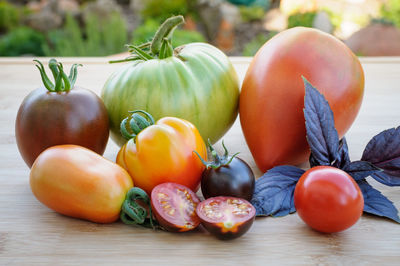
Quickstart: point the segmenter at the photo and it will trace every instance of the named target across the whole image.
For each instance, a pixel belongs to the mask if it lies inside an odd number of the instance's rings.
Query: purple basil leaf
[[[376,173],[375,173],[370,176],[379,182],[388,186],[399,186],[400,184],[398,173],[394,173],[388,170],[383,170],[383,171]]]
[[[338,155],[337,159],[332,165],[337,168],[342,169],[348,165],[351,162],[349,156],[348,151],[348,147],[347,142],[345,137],[344,137],[340,140],[339,145]]]
[[[361,180],[357,182],[362,192],[364,199],[364,212],[378,216],[385,217],[393,220],[400,223],[400,219],[398,215],[398,211],[391,201],[389,200],[377,190],[372,187],[366,180]]]
[[[343,170],[353,177],[354,180],[358,181],[364,179],[369,176],[375,173],[377,173],[381,171],[382,170],[375,166],[371,163],[366,161],[353,161],[355,162],[351,162],[346,165],[341,169]]]
[[[339,141],[338,134],[335,128],[333,113],[328,103],[322,94],[315,88],[303,77],[305,88],[304,113],[307,135],[307,140],[309,144],[313,158],[319,165],[331,165],[339,156],[338,152],[339,150]]]
[[[309,160],[310,168],[317,166],[321,165],[320,164],[317,159],[316,159],[312,153],[311,153],[309,157]]]
[[[371,139],[367,145],[363,153],[361,160],[369,162],[382,169],[382,172],[372,174],[371,176],[379,182],[389,186],[400,186],[400,127],[397,127],[383,131]]]
[[[256,216],[283,216],[295,212],[294,201],[294,189],[300,177],[305,171],[294,166],[278,166],[271,169],[258,179],[256,181],[254,195],[251,202],[256,209]]]

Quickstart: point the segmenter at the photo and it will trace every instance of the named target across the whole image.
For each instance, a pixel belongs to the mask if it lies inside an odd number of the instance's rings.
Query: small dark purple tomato
[[[228,165],[223,165],[217,168],[208,167],[202,174],[201,187],[204,198],[207,198],[219,196],[231,196],[245,199],[249,201],[251,200],[254,192],[255,180],[254,175],[250,167],[241,159],[235,156]]]
[[[255,184],[255,180],[253,172],[246,162],[236,156],[237,154],[228,157],[228,152],[224,144],[222,143],[225,153],[223,156],[218,155],[209,142],[208,147],[214,160],[210,162],[201,161],[207,166],[202,175],[201,185],[202,193],[205,199],[212,197],[223,196],[228,196],[246,199],[246,200],[250,201],[253,196]]]

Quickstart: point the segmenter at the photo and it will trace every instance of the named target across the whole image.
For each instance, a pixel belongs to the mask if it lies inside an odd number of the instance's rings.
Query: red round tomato
[[[220,197],[215,197],[209,198],[198,204],[196,212],[205,228],[219,239],[233,239],[241,236],[249,230],[255,218],[256,211],[252,204],[245,200],[240,198],[219,196]]]
[[[340,169],[328,166],[318,166],[308,170],[302,175],[297,184],[294,193],[294,202],[298,214],[304,222],[312,228],[319,231],[329,233],[342,231],[350,227],[357,222],[362,214],[364,205],[364,200],[359,187],[350,175]]]
[[[175,183],[162,183],[153,188],[151,195],[151,204],[155,217],[162,227],[169,231],[176,232],[182,232],[195,229],[201,222],[195,212],[196,208],[200,201],[194,192],[185,186]]]
[[[306,161],[309,155],[309,150],[306,138],[305,122],[303,113],[305,89],[301,75],[313,84],[326,98],[333,110],[336,128],[340,136],[344,135],[354,121],[362,102],[364,87],[364,74],[360,63],[356,56],[340,41],[332,36],[315,29],[299,27],[287,30],[277,35],[266,43],[258,52],[251,63],[244,80],[240,97],[240,121],[246,141],[259,168],[263,172],[277,165],[288,164],[295,165]]]

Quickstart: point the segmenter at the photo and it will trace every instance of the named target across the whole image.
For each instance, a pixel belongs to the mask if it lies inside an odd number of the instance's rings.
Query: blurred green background
[[[0,56],[108,56],[126,51],[125,44],[139,44],[149,41],[162,21],[172,15],[183,14],[187,23],[176,30],[173,39],[173,45],[177,46],[191,42],[208,42],[218,47],[230,56],[253,56],[266,41],[280,31],[297,26],[314,27],[334,35],[345,42],[356,54],[366,56],[381,56],[400,55],[400,0],[228,0],[18,0],[10,1],[0,0]]]

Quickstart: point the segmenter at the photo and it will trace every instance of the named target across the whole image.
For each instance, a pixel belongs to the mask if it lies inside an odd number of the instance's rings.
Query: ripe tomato
[[[150,195],[152,190],[156,185],[167,182],[173,182],[186,186],[195,192],[200,185],[201,175],[205,167],[193,151],[197,151],[203,157],[207,156],[206,148],[205,144],[198,131],[191,123],[182,119],[171,117],[165,117],[150,125],[139,132],[135,137],[130,139],[119,151],[116,161],[129,172],[136,186],[142,188]],[[133,114],[130,122],[131,126],[135,120],[138,114]]]
[[[245,200],[240,198],[219,196],[221,197],[216,197],[210,198],[198,204],[196,212],[200,219],[203,226],[211,233],[220,239],[233,239],[241,236],[249,230],[255,218],[256,211],[252,204]]]
[[[298,214],[305,223],[314,229],[323,232],[329,233],[342,231],[350,227],[355,224],[362,214],[364,205],[364,200],[359,187],[350,175],[340,169],[328,166],[317,166],[306,171],[301,177],[295,188],[294,197],[295,206]]]
[[[237,154],[230,156],[223,142],[221,143],[225,151],[223,156],[219,155],[214,149],[210,142],[208,145],[209,151],[213,158],[213,161],[207,162],[200,158],[207,168],[203,172],[201,182],[201,188],[204,198],[207,198],[219,196],[228,196],[242,198],[250,201],[252,198],[254,193],[255,181],[254,175],[251,169],[246,162],[236,156]]]
[[[176,232],[182,232],[195,229],[200,223],[200,221],[196,213],[196,208],[200,201],[194,192],[188,188],[182,185],[174,183],[165,183],[158,185],[152,190],[151,197],[151,204],[155,217],[162,227],[169,231]]]
[[[75,145],[61,145],[51,147],[42,152],[35,161],[31,169],[30,178],[30,185],[33,193],[38,200],[48,207],[59,213],[69,216],[83,219],[99,223],[110,223],[116,221],[119,217],[121,206],[129,189],[133,186],[132,180],[128,173],[120,166],[104,158],[98,154],[86,148]]]
[[[207,199],[208,198],[218,196],[229,196],[242,198],[247,200],[251,200],[254,192],[255,180],[253,172],[246,162],[235,156],[230,163],[226,165],[222,165],[217,168],[209,167],[202,173],[201,187],[203,196]]]
[[[47,148],[52,146],[64,144],[74,144],[86,147],[100,154],[103,154],[109,137],[109,128],[107,111],[101,99],[94,92],[74,86],[76,75],[76,65],[74,65],[75,69],[75,77],[72,76],[68,86],[61,87],[59,91],[55,91],[53,84],[45,83],[46,87],[41,87],[33,91],[25,97],[18,111],[15,126],[15,132],[18,148],[26,164],[31,167],[38,155]],[[56,64],[59,64],[59,72],[63,71],[61,65],[52,58],[49,65],[57,68]],[[41,75],[46,75],[43,67],[40,62]]]
[[[259,169],[263,172],[275,166],[286,164],[295,165],[306,161],[309,155],[309,150],[306,138],[305,122],[303,112],[305,91],[301,75],[308,79],[326,98],[333,110],[336,128],[340,136],[344,135],[351,125],[357,115],[362,101],[364,88],[364,74],[360,63],[356,56],[340,41],[330,35],[314,29],[300,27],[287,30],[277,35],[267,42],[258,52],[251,63],[244,80],[240,97],[240,120],[245,138]]]

